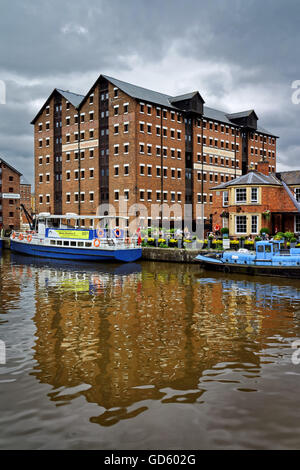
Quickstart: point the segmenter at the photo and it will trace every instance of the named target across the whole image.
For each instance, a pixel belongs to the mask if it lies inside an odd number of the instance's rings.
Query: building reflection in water
[[[77,266],[39,263],[26,266],[16,258],[14,268],[20,281],[24,272],[33,277],[35,294],[35,316],[36,336],[34,359],[38,362],[32,374],[42,383],[50,384],[54,389],[48,395],[60,407],[82,394],[88,402],[97,404],[102,408],[99,415],[90,420],[104,426],[112,425],[122,419],[131,418],[147,410],[147,400],[159,400],[163,403],[195,403],[204,399],[206,380],[218,373],[218,368],[227,367],[258,376],[260,372],[262,351],[267,348],[271,338],[276,338],[283,334],[285,338],[294,337],[296,308],[300,299],[300,290],[293,284],[286,286],[283,281],[255,280],[248,277],[243,280],[239,277],[228,278],[217,274],[212,277],[197,277],[200,267],[152,263],[121,266]],[[171,389],[173,394],[165,392]]]

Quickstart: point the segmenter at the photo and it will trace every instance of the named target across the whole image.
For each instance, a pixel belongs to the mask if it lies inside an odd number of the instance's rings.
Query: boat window
[[[279,247],[277,243],[276,242],[273,246],[273,251],[275,252],[279,252]]]
[[[56,241],[54,240],[50,240],[50,244],[52,245],[56,245]]]
[[[257,247],[257,252],[261,253],[264,252],[264,247],[265,246],[261,245]]]
[[[271,253],[272,249],[271,250],[271,245],[265,245],[265,252],[267,253]]]
[[[57,240],[57,245],[62,246],[62,241],[61,240]]]
[[[78,247],[84,247],[84,242],[78,242]]]
[[[85,247],[91,247],[92,245],[92,243],[90,242],[86,242],[85,245]]]
[[[52,228],[59,228],[60,224],[60,223],[59,219],[47,219],[47,227]]]
[[[76,247],[76,242],[75,241],[71,241],[70,244],[72,247]]]
[[[69,246],[69,241],[64,241],[63,244],[65,246]]]

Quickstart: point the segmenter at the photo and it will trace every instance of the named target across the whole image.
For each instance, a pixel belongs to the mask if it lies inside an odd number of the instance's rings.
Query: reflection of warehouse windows
[[[295,196],[298,202],[300,202],[300,188],[296,188],[295,191]]]

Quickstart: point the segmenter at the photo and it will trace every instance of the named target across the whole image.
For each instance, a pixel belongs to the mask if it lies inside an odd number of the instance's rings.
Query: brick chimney
[[[265,175],[269,175],[270,171],[269,170],[269,162],[263,159],[257,164],[257,171]]]

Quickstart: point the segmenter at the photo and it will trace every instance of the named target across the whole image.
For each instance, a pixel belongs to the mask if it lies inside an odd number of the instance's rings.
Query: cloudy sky
[[[0,97],[1,102],[1,82],[6,84],[6,103],[0,105],[0,155],[18,168],[29,181],[33,182],[33,128],[29,123],[55,87],[85,94],[101,72],[144,87],[176,95],[198,89],[208,106],[232,112],[254,108],[259,116],[259,124],[279,136],[278,170],[300,168],[300,104],[292,104],[292,83],[300,78],[299,62],[300,30],[300,0],[125,0],[0,0]]]

